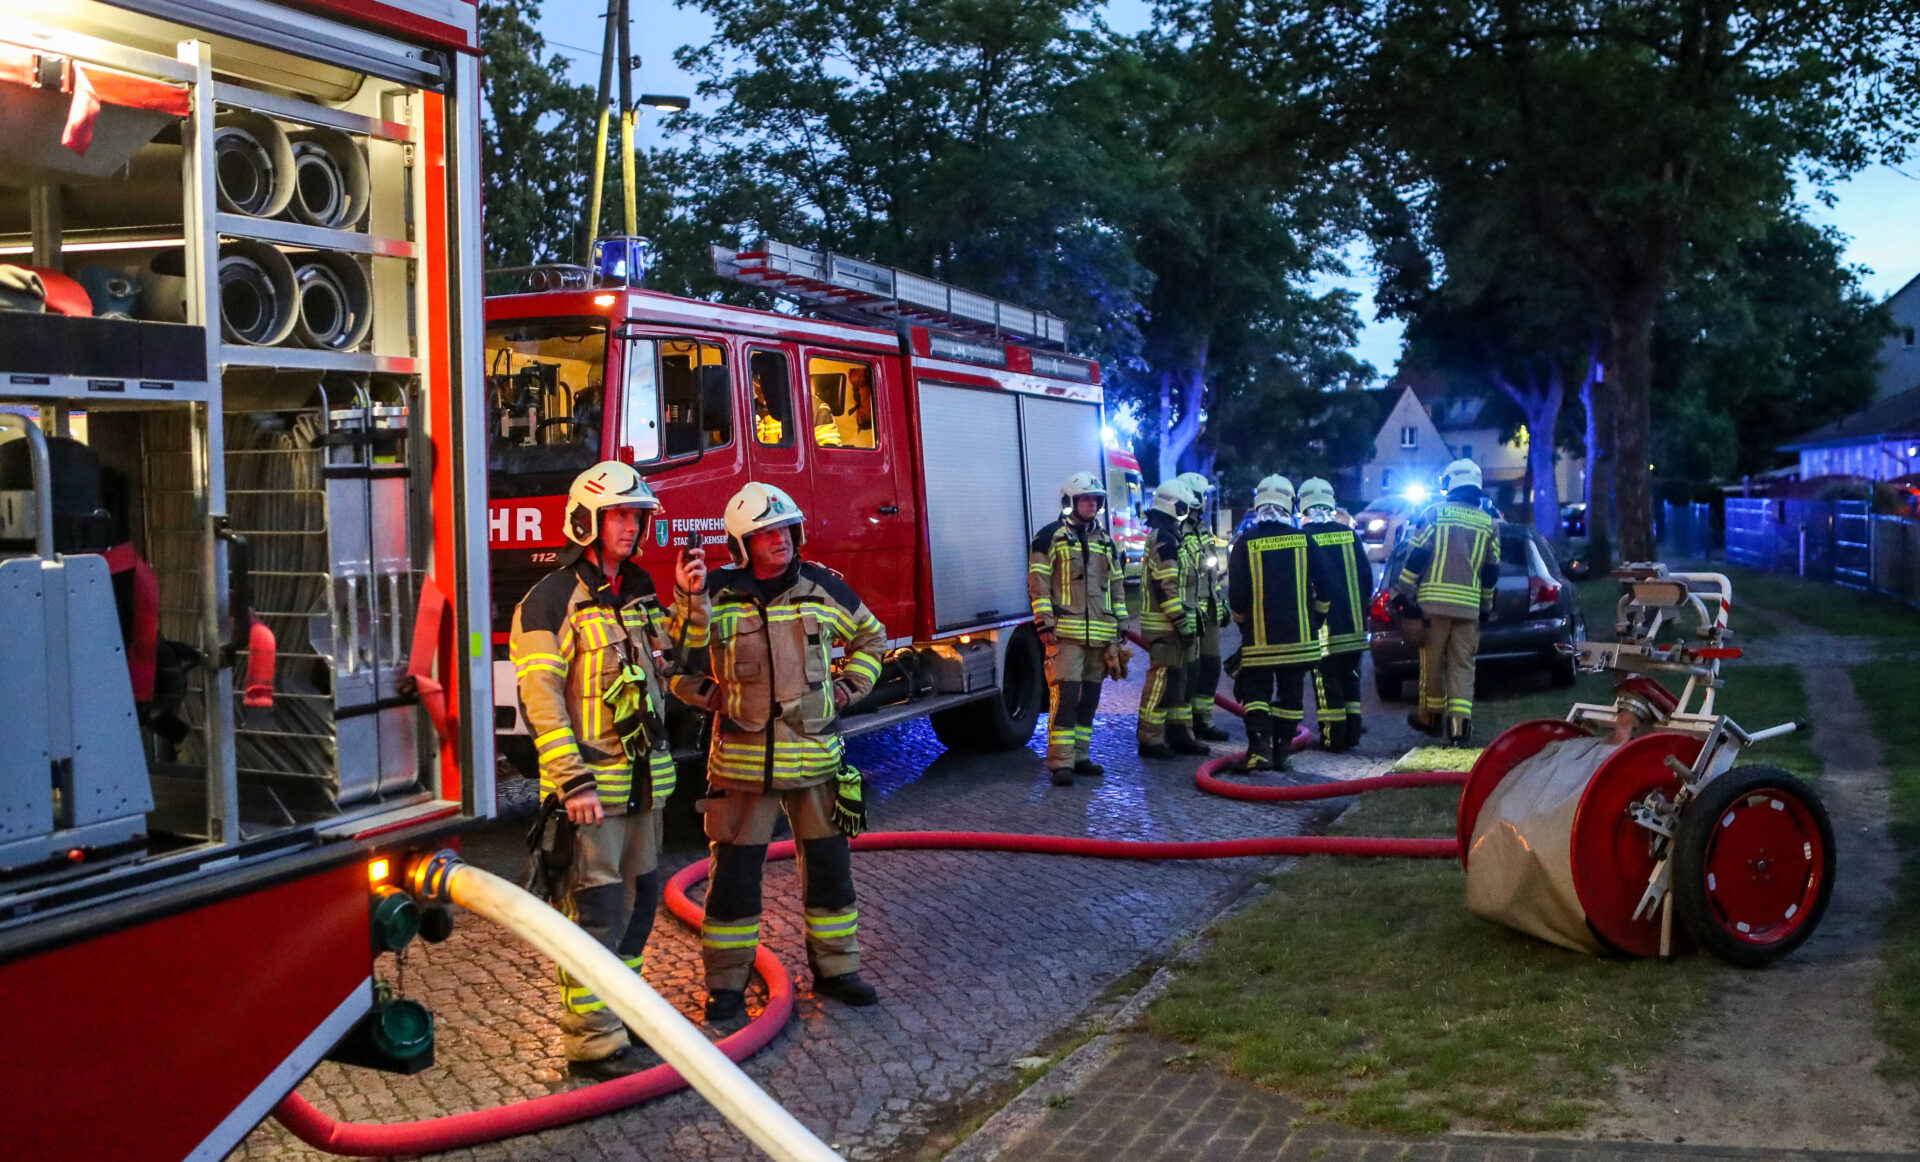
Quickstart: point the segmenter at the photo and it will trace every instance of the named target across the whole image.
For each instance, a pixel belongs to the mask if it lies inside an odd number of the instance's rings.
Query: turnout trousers
[[[1106,674],[1105,662],[1106,646],[1094,646],[1056,636],[1046,655],[1051,696],[1046,764],[1049,771],[1072,768],[1076,762],[1089,759],[1093,724]]]
[[[1222,673],[1221,640],[1221,626],[1204,609],[1201,614],[1202,627],[1196,644],[1197,655],[1189,671],[1188,692],[1192,723],[1197,728],[1211,727],[1215,706],[1214,699]]]
[[[581,929],[619,956],[636,975],[642,972],[645,947],[654,925],[662,889],[658,866],[664,814],[659,807],[607,816],[602,823],[575,827],[574,856],[564,911]],[[559,1022],[568,1061],[599,1061],[630,1044],[624,1023],[587,987],[562,969],[557,972],[563,1010]]]
[[[1166,633],[1147,637],[1149,666],[1142,692],[1136,735],[1141,746],[1165,742],[1167,725],[1190,725],[1192,717],[1191,706],[1186,688],[1192,663],[1197,656],[1197,642],[1191,645],[1183,642],[1177,634]]]
[[[1347,749],[1358,744],[1362,714],[1360,665],[1366,651],[1358,650],[1327,655],[1314,670],[1318,725],[1322,745],[1334,749]]]
[[[1442,722],[1450,729],[1456,729],[1472,716],[1475,665],[1480,637],[1480,626],[1477,618],[1462,618],[1430,614],[1426,619],[1427,626],[1426,641],[1420,652],[1420,718],[1429,725]]]
[[[1303,720],[1303,684],[1314,671],[1313,665],[1252,666],[1243,664],[1234,681],[1234,696],[1245,707],[1245,722],[1251,749],[1256,749],[1262,739],[1274,755],[1286,755],[1298,726]]]
[[[858,921],[848,839],[834,824],[831,813],[837,791],[832,779],[807,787],[766,792],[732,787],[718,790],[701,804],[711,853],[708,895],[702,929],[702,956],[707,990],[743,990],[748,981],[762,925],[762,882],[767,849],[777,817],[784,810],[792,826],[802,887],[807,954],[815,978],[857,971],[859,964]]]

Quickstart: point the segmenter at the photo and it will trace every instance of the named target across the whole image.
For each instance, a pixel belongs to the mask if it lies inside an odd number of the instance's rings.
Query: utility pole
[[[635,110],[632,99],[629,0],[610,0],[604,19],[602,63],[597,94],[597,122],[589,212],[584,231],[582,262],[591,262],[593,243],[599,232],[603,205],[607,146],[610,133],[613,102],[617,95],[620,112],[621,170],[623,185],[624,234],[637,234],[637,201],[634,153]],[[617,91],[614,83],[616,61],[619,67]]]

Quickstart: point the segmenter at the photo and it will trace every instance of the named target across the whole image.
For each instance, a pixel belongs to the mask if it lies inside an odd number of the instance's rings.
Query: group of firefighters
[[[631,465],[607,460],[581,473],[570,489],[563,523],[570,546],[556,570],[532,587],[513,613],[510,653],[538,761],[544,814],[533,835],[555,896],[575,921],[639,974],[659,903],[664,808],[677,779],[664,721],[669,696],[713,715],[701,813],[712,856],[701,940],[708,1023],[724,1027],[745,1019],[745,991],[761,932],[763,864],[780,814],[790,821],[801,875],[807,955],[816,993],[856,1006],[875,1004],[877,992],[859,976],[858,918],[848,840],[866,827],[861,777],[847,762],[837,718],[881,677],[885,629],[837,572],[803,558],[805,514],[780,488],[749,482],[723,512],[729,564],[709,569],[702,548],[685,548],[673,568],[674,593],[665,599],[635,560],[661,502]],[[1314,681],[1322,746],[1346,751],[1361,735],[1359,678],[1371,568],[1327,481],[1268,476],[1255,488],[1253,513],[1231,547],[1223,596],[1212,537],[1202,525],[1212,484],[1191,472],[1161,484],[1152,499],[1138,613],[1150,663],[1139,708],[1138,753],[1156,759],[1211,754],[1213,694],[1224,666],[1245,709],[1249,747],[1237,770],[1281,770],[1303,712],[1303,682]],[[1061,486],[1061,515],[1031,542],[1028,589],[1053,688],[1046,763],[1056,786],[1104,773],[1089,751],[1104,679],[1125,676],[1127,603],[1121,556],[1101,520],[1107,492],[1097,473],[1077,472]],[[1479,470],[1468,460],[1448,468],[1448,497],[1417,536],[1396,587],[1402,616],[1427,625],[1416,727],[1463,744],[1470,738],[1472,659],[1498,567],[1498,541],[1479,503]],[[588,1078],[620,1077],[652,1063],[592,988],[560,972],[561,1028],[570,1072]],[[1240,647],[1223,664],[1220,633],[1230,616],[1240,629]]]

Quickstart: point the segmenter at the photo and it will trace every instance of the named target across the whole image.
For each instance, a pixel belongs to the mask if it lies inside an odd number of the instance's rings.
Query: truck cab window
[[[599,459],[604,411],[607,328],[601,320],[496,323],[487,327],[484,344],[488,398],[488,471],[497,477],[523,477],[555,474],[570,477]]]
[[[732,441],[732,395],[724,346],[690,339],[665,339],[660,342],[659,379],[665,430],[665,455],[673,457],[722,446]]]
[[[840,447],[870,449],[877,447],[873,372],[870,365],[852,361],[815,357],[808,360],[808,374],[813,412],[812,423],[816,444],[822,447]]]
[[[792,387],[787,356],[780,352],[756,349],[751,352],[749,363],[754,419],[755,442],[763,446],[790,447],[794,441],[794,426],[792,416]]]

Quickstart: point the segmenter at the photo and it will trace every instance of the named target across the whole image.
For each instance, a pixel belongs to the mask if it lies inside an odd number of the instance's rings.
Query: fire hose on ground
[[[518,934],[595,990],[663,1059],[664,1063],[624,1078],[490,1109],[404,1123],[372,1124],[337,1121],[297,1094],[289,1094],[272,1112],[276,1120],[307,1145],[341,1155],[376,1156],[433,1153],[545,1130],[620,1110],[692,1085],[775,1159],[827,1159],[839,1157],[747,1078],[735,1065],[774,1040],[792,1015],[793,987],[787,970],[762,943],[756,950],[754,969],[767,988],[767,1005],[745,1027],[714,1044],[612,954],[543,902],[500,878],[456,861],[438,868],[437,881],[422,885]],[[1286,836],[1201,841],[1144,841],[982,832],[869,832],[851,840],[854,850],[972,850],[1153,861],[1317,855],[1441,859],[1457,857],[1460,844],[1453,838]],[[1351,781],[1295,786],[1242,786],[1221,781],[1216,773],[1239,756],[1228,754],[1203,762],[1194,777],[1201,790],[1243,800],[1296,801],[1341,797],[1375,789],[1462,783],[1467,775],[1457,772],[1407,772]],[[668,910],[697,932],[704,912],[687,891],[706,876],[706,861],[700,859],[670,877],[664,895]],[[790,840],[769,846],[768,861],[793,859],[794,845]],[[1216,696],[1221,709],[1242,716],[1240,704]],[[1311,741],[1303,731],[1293,742],[1296,750]]]

